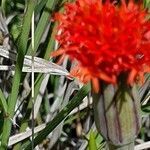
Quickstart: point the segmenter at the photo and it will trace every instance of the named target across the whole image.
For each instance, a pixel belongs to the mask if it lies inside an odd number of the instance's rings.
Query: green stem
[[[18,53],[15,70],[15,74],[13,80],[12,88],[11,93],[8,100],[8,117],[4,119],[4,123],[2,136],[2,140],[0,149],[3,150],[7,149],[8,141],[11,131],[12,123],[11,119],[12,119],[14,115],[15,107],[17,100],[18,93],[20,84],[21,77],[23,64],[25,54],[26,54],[27,45],[30,28],[30,24],[32,15],[32,13],[34,10],[36,2],[36,0],[29,0],[26,13],[24,19],[23,25],[22,27],[22,31],[20,37],[18,41],[19,41],[18,46]]]
[[[134,150],[134,142],[131,142],[131,143],[124,145],[123,145],[119,147],[120,146],[115,146],[109,143],[108,146],[108,150]]]

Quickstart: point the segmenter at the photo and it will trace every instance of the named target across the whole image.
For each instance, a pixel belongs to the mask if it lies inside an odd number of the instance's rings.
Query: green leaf
[[[95,133],[92,131],[90,133],[89,143],[88,146],[89,150],[97,150],[96,141]]]

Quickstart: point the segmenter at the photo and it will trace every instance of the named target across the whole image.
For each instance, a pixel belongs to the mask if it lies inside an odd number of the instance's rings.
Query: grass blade
[[[8,109],[7,103],[4,95],[1,89],[0,90],[0,103],[2,107],[3,108],[5,113],[7,113],[7,109]]]
[[[16,103],[18,94],[21,77],[22,70],[24,57],[26,53],[28,38],[30,30],[30,24],[33,10],[34,10],[36,2],[36,0],[30,0],[29,2],[28,0],[28,5],[27,10],[25,15],[23,24],[21,33],[18,41],[18,55],[16,64],[15,73],[13,80],[12,88],[11,93],[8,100],[8,109],[9,117],[5,118],[4,121],[3,131],[2,136],[2,140],[1,147],[0,149],[3,150],[7,149],[8,141],[10,135],[12,123],[11,119],[12,119],[14,114],[15,108]]]
[[[52,15],[52,12],[51,14],[53,7],[54,9],[54,5],[56,5],[58,0],[48,0],[45,7],[40,19],[36,29],[35,32],[35,50],[34,48],[35,52],[40,44],[40,41],[47,25],[49,20],[50,23],[50,19]],[[26,53],[30,54],[31,52],[31,43],[28,49],[28,52]]]
[[[48,123],[44,129],[38,134],[34,141],[34,146],[35,146],[43,141],[49,133],[53,131],[53,129],[61,123],[73,109],[81,104],[83,99],[88,93],[90,90],[90,86],[88,85],[84,86],[78,91],[78,92],[66,106],[65,108],[60,111],[52,121]],[[31,143],[30,143],[26,146],[25,150],[27,150],[31,149]]]

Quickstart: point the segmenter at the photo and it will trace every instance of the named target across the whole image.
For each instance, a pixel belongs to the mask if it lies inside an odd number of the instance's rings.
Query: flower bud
[[[130,90],[129,86],[122,85],[124,86],[122,87],[117,89],[114,85],[110,84],[109,84],[102,89],[101,94],[93,94],[93,105],[95,121],[97,129],[102,135],[107,142],[111,145],[116,146],[122,146],[134,142],[136,136],[138,135],[140,127],[140,102],[137,89],[135,85]]]

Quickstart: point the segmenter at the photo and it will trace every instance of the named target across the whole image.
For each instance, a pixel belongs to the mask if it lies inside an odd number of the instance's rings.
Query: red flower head
[[[148,11],[142,7],[142,5],[131,0],[127,3],[123,0],[118,5],[107,0],[103,4],[102,0],[77,0],[73,3],[68,3],[65,5],[65,9],[64,13],[57,13],[56,18],[59,22],[58,30],[59,32],[56,37],[60,45],[60,49],[52,54],[54,56],[63,55],[68,55],[72,61],[77,61],[77,64],[73,70],[72,68],[71,74],[78,77],[81,81],[86,82],[92,81],[94,90],[97,91],[99,90],[99,79],[109,83],[117,83],[118,76],[122,73],[128,73],[128,82],[129,84],[133,83],[138,76],[143,77],[143,73],[150,72],[150,21],[148,18]]]

